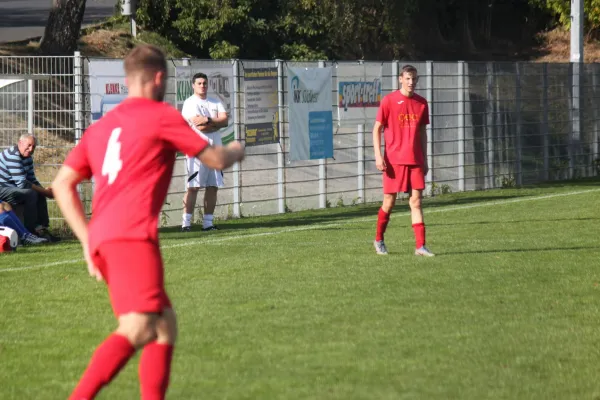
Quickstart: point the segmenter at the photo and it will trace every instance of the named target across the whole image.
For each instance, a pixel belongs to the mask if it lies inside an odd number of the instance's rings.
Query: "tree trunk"
[[[470,25],[469,10],[465,8],[462,16],[463,20],[463,46],[465,46],[470,53],[475,53],[477,49],[474,43]]]
[[[76,50],[81,28],[83,18],[85,10],[86,0],[52,0],[52,5],[46,26],[45,31],[40,43],[40,49],[43,54],[52,55],[70,55]]]

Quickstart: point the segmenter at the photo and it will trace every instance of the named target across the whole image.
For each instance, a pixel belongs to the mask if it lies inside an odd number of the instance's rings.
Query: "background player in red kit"
[[[373,142],[377,169],[383,172],[383,187],[384,195],[383,204],[378,214],[376,237],[374,244],[377,254],[385,255],[389,254],[383,239],[398,193],[408,193],[411,212],[412,225],[416,241],[415,255],[424,256],[435,256],[425,246],[425,228],[421,206],[422,194],[425,184],[424,178],[428,171],[427,156],[427,139],[426,126],[429,122],[429,113],[427,101],[414,92],[418,79],[417,69],[409,64],[402,68],[399,80],[401,88],[385,96],[380,105],[373,130]],[[381,128],[384,128],[385,152],[382,157],[381,150]]]
[[[199,158],[204,164],[216,169],[224,169],[243,158],[243,147],[236,141],[225,147],[213,147],[193,131],[177,110],[162,102],[166,90],[167,68],[166,59],[159,48],[143,44],[132,50],[125,59],[124,64],[129,97],[87,130],[79,144],[72,150],[56,178],[53,185],[56,200],[67,221],[82,244],[89,273],[98,279],[106,281],[113,310],[118,318],[118,328],[97,349],[79,383],[71,395],[72,400],[92,400],[105,384],[110,382],[138,349],[143,349],[139,366],[141,397],[145,400],[164,399],[169,381],[171,361],[176,334],[176,319],[164,287],[163,267],[158,238],[158,216],[165,199],[172,174],[177,150]],[[88,226],[76,188],[78,183],[93,176],[95,180],[92,217]]]

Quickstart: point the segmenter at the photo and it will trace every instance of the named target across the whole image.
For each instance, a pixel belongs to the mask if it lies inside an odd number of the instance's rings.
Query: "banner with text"
[[[279,121],[278,104],[278,73],[277,68],[256,68],[254,69],[244,69],[244,76],[245,108],[245,142],[247,146],[261,145],[275,143],[279,142],[279,132],[278,125]]]
[[[127,97],[128,91],[125,85],[125,75],[123,67],[123,61],[111,59],[107,60],[91,59],[89,62],[89,78],[90,100],[92,123],[97,121],[109,111],[116,106]]]
[[[332,79],[332,67],[322,68],[295,68],[287,67],[289,110],[290,142],[290,160],[308,160],[329,158],[333,157]]]
[[[337,66],[338,96],[338,115],[340,121],[344,121],[360,122],[374,119],[382,98],[382,90],[381,67],[377,71],[362,65],[342,65]]]
[[[208,96],[217,99],[221,101],[226,110],[229,117],[228,126],[221,129],[222,141],[224,145],[234,140],[234,136],[235,116],[232,109],[233,89],[233,73],[232,66],[224,65],[222,67],[208,66],[204,66],[202,62],[196,62],[192,61],[191,66],[177,66],[175,74],[176,80],[176,108],[181,111],[184,101],[193,94],[192,82],[192,78],[194,74],[201,72],[207,75],[209,83]]]

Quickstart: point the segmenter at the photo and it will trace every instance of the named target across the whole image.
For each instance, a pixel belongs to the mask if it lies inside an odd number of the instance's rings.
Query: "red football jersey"
[[[89,246],[92,254],[102,242],[117,240],[149,240],[158,242],[158,217],[168,191],[177,151],[195,157],[208,146],[208,142],[195,133],[177,110],[167,104],[142,98],[128,98],[87,129],[80,142],[71,152],[64,163],[87,179],[94,177],[95,189],[92,201],[92,215],[89,226]]]
[[[406,165],[423,165],[423,151],[421,143],[420,126],[430,124],[427,100],[416,94],[410,97],[406,97],[398,90],[389,94],[383,98],[375,120],[379,122],[384,126],[385,152],[385,157],[391,164]]]

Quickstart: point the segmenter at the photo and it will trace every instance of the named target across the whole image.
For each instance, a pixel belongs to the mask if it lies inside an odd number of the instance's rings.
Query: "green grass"
[[[377,206],[352,207],[223,222],[221,232],[184,234],[165,229],[162,238],[168,289],[179,316],[180,338],[176,350],[169,399],[600,399],[600,271],[599,180],[527,188],[456,194],[426,200],[425,211],[429,244],[438,257],[425,259],[412,256],[413,238],[405,201],[397,206],[386,236],[390,257],[375,256],[372,244]],[[76,383],[96,345],[115,327],[104,286],[89,278],[82,262],[63,263],[81,258],[77,243],[64,243],[56,246],[20,249],[17,254],[0,257],[0,399],[65,399]],[[137,357],[98,398],[105,399],[138,399]],[[55,262],[53,266],[23,269]]]

